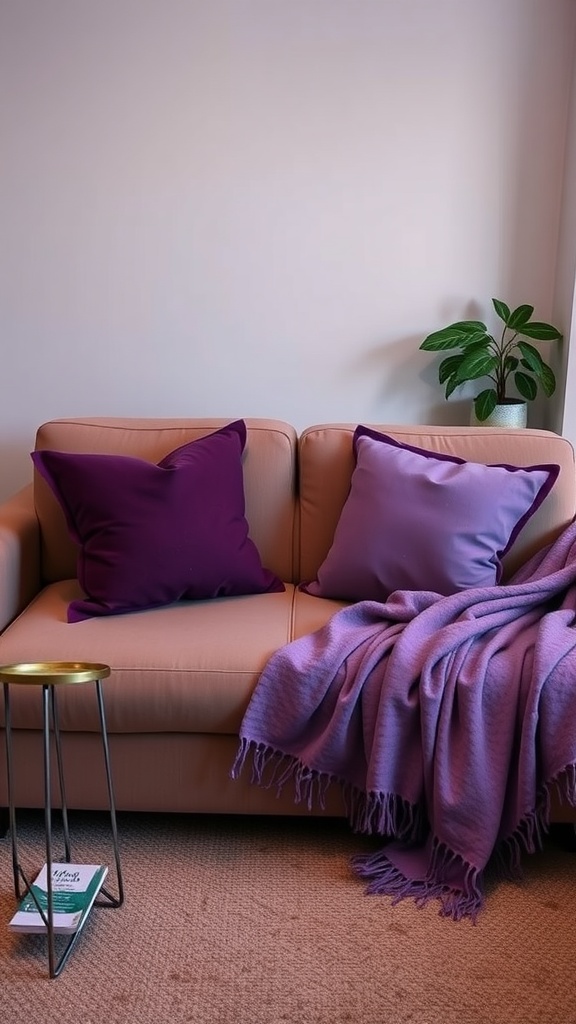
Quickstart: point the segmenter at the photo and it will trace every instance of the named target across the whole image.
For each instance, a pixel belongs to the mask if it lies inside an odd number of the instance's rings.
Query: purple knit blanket
[[[442,915],[475,918],[483,904],[484,876],[489,864],[512,876],[519,871],[522,852],[538,849],[548,821],[550,795],[555,787],[563,800],[576,807],[576,523],[525,565],[507,585],[470,590],[444,598],[429,592],[398,591],[385,603],[361,602],[337,612],[324,627],[279,649],[264,668],[243,720],[233,778],[251,761],[253,782],[281,789],[287,782],[294,786],[295,799],[322,803],[326,788],[336,780],[345,790],[350,823],[356,831],[386,837],[378,852],[353,858],[353,869],[367,881],[367,891],[424,902],[438,898]]]

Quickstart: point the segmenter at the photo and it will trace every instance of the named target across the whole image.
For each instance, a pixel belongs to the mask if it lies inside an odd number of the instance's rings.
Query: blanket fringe
[[[424,836],[426,829],[425,817],[422,808],[414,806],[397,795],[374,792],[367,793],[333,774],[310,768],[295,756],[284,754],[269,745],[242,737],[236,757],[231,770],[231,777],[236,780],[251,759],[251,782],[265,788],[275,788],[278,797],[288,782],[294,786],[294,803],[305,803],[309,811],[316,807],[325,808],[326,794],[332,782],[338,782],[343,792],[347,818],[354,831],[358,833],[393,837],[406,842],[417,842]]]
[[[561,803],[567,803],[571,808],[576,808],[576,764],[570,764],[563,769],[553,781],[557,793]]]
[[[356,832],[394,838],[407,843],[414,843],[422,840],[428,827],[422,807],[413,805],[396,794],[388,794],[374,791],[367,793],[355,790],[350,795],[347,804],[349,820]]]
[[[353,857],[351,861],[354,872],[360,877],[368,881],[365,891],[367,895],[387,895],[391,897],[393,906],[405,898],[412,898],[420,909],[433,900],[440,900],[439,915],[458,921],[469,917],[474,924],[483,906],[484,896],[481,884],[481,872],[452,851],[444,844],[434,841],[432,845],[432,852],[424,878],[414,878],[405,873],[389,859],[390,850],[385,847],[375,853]],[[459,877],[458,886],[454,884],[453,877],[456,872]]]
[[[543,805],[525,816],[513,834],[503,841],[495,848],[489,863],[489,868],[500,878],[514,881],[522,878],[522,858],[525,852],[531,854],[542,848],[545,834],[548,830],[549,802],[549,795],[546,791]]]
[[[510,880],[516,880],[523,876],[521,861],[524,853],[532,854],[542,849],[545,837],[549,830],[552,794],[556,793],[561,803],[576,808],[576,764],[569,764],[541,789],[535,809],[524,817],[515,830],[513,834],[500,843],[495,850],[490,861],[490,868],[496,871],[498,876]]]
[[[244,768],[249,757],[251,757],[251,782],[267,789],[275,788],[278,798],[287,782],[292,782],[294,786],[294,798],[296,803],[305,803],[309,810],[313,810],[316,805],[324,810],[327,790],[334,777],[328,773],[311,769],[293,756],[284,754],[272,747],[243,737],[231,770],[231,777],[236,780]]]
[[[275,788],[278,797],[287,783],[293,784],[295,803],[305,803],[310,811],[316,806],[324,809],[327,790],[332,782],[337,781],[343,790],[349,822],[356,832],[381,836],[404,844],[425,866],[421,877],[412,877],[410,872],[404,873],[391,859],[392,846],[384,846],[376,852],[351,857],[351,866],[356,874],[367,881],[366,893],[391,896],[393,905],[405,898],[413,898],[417,906],[422,907],[434,899],[440,902],[440,915],[457,921],[469,917],[474,924],[484,902],[483,873],[437,839],[429,839],[428,853],[423,847],[430,828],[423,808],[409,803],[397,795],[378,792],[365,792],[333,774],[310,768],[295,756],[283,753],[264,743],[242,737],[230,776],[237,779],[251,758],[251,782],[266,788]],[[549,823],[552,790],[556,789],[561,800],[576,808],[576,763],[565,768],[541,790],[536,808],[525,816],[511,835],[499,843],[490,858],[489,868],[503,878],[514,879],[521,877],[521,855],[541,849]]]

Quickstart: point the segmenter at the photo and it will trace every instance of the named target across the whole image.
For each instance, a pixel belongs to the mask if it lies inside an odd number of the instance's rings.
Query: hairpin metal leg
[[[47,883],[47,928],[49,969],[50,977],[55,978],[61,967],[56,963],[54,941],[54,920],[52,870],[52,826],[51,793],[50,732],[50,689],[49,685],[42,685],[43,707],[43,743],[44,765],[44,798],[45,820],[46,867]],[[52,704],[54,698],[52,693]]]
[[[54,682],[48,682],[44,679],[53,672],[58,683],[63,681],[62,676],[70,675],[66,682],[84,682],[93,679],[96,688],[108,797],[117,886],[117,896],[103,886],[94,905],[120,907],[125,899],[120,859],[114,794],[103,696],[101,684],[102,677],[109,674],[109,666],[79,666],[75,664],[56,663],[40,666],[23,666],[25,672],[31,668],[37,672],[33,681],[42,685],[43,752],[44,772],[44,810],[47,886],[47,908],[43,909],[36,898],[32,886],[19,861],[14,788],[11,711],[10,704],[9,681],[3,680],[4,695],[8,806],[7,818],[11,834],[11,843],[14,890],[18,901],[30,892],[46,927],[48,944],[48,964],[50,977],[55,978],[60,974],[82,931],[87,915],[80,926],[69,938],[59,958],[56,957],[55,942],[52,868],[53,864],[52,821],[51,737],[53,733],[59,786],[64,842],[64,861],[71,863],[71,846],[57,701]],[[12,681],[22,668],[5,666],[2,671]],[[103,676],[87,675],[87,668],[102,670]],[[26,886],[22,893],[21,882]]]
[[[21,899],[20,880],[20,874],[18,862],[16,821],[15,806],[13,791],[12,733],[11,724],[11,715],[9,683],[3,682],[5,718],[5,736],[8,801],[8,817],[11,839],[11,846],[13,877],[15,895],[17,900]]]
[[[118,896],[113,896],[105,886],[101,890],[101,896],[104,896],[110,906],[119,907],[123,904],[124,896],[123,878],[120,861],[116,815],[107,730],[101,680],[95,679],[95,683],[99,712],[108,795],[111,831],[116,873]],[[98,899],[98,905],[105,905]]]

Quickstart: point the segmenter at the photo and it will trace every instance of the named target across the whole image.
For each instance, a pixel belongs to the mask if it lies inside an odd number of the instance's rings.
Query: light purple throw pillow
[[[52,488],[63,510],[71,536],[79,546],[77,571],[86,599],[71,602],[68,608],[68,622],[156,607],[183,599],[192,600],[227,596],[284,591],[284,585],[274,574],[263,567],[257,549],[249,537],[245,511],[242,456],[246,441],[246,424],[240,419],[209,435],[183,445],[165,456],[157,465],[137,458],[107,454],[82,454],[43,450],[32,452],[33,463]]]
[[[502,558],[551,489],[560,471],[557,465],[521,467],[479,464],[405,444],[361,425],[355,431],[353,443],[356,461],[350,491],[339,519],[332,544],[315,580],[301,588],[312,595],[352,601],[368,600],[385,601],[394,590],[424,590],[446,595],[471,588],[498,584],[502,574]]]

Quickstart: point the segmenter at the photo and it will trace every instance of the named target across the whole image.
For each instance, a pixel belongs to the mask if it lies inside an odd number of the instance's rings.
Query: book
[[[52,863],[53,926],[55,934],[71,934],[79,930],[86,918],[102,886],[108,871],[107,866],[66,863]],[[17,910],[9,923],[10,929],[16,932],[29,933],[47,933],[47,927],[32,896],[32,890],[42,910],[47,914],[47,866],[45,863],[29,890],[22,898]]]

